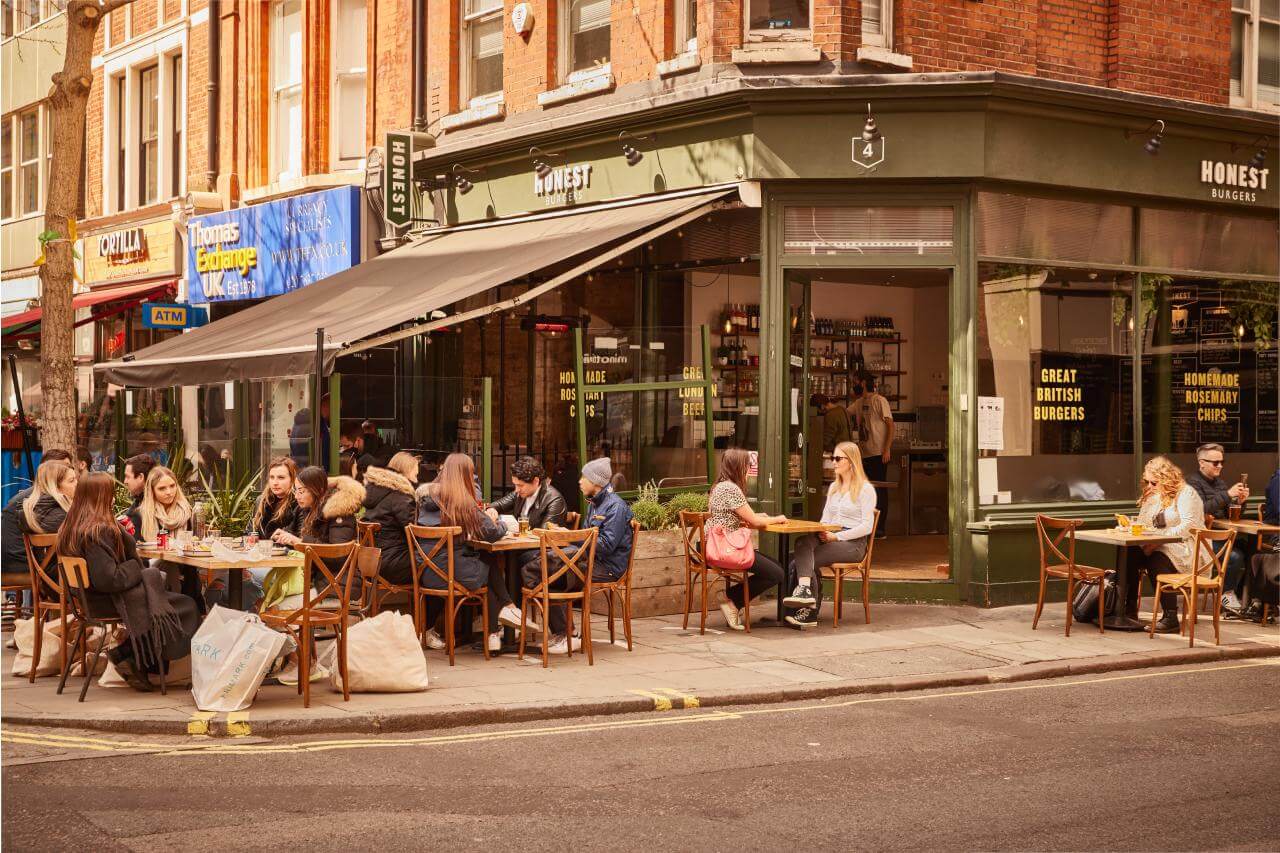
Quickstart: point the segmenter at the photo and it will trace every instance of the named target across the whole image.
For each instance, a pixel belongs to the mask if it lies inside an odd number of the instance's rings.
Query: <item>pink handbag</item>
[[[755,556],[751,541],[751,530],[745,526],[729,532],[724,526],[715,526],[707,529],[705,536],[705,556],[708,564],[717,568],[735,570],[747,570],[754,564]]]

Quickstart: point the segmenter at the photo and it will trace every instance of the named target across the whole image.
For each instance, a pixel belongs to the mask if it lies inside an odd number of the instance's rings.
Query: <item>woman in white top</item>
[[[817,567],[839,563],[860,561],[866,554],[868,540],[873,531],[876,502],[875,490],[865,476],[858,447],[852,442],[842,442],[836,446],[832,456],[835,467],[835,479],[830,487],[821,520],[823,524],[839,525],[842,530],[808,535],[798,540],[789,569],[797,578],[797,585],[793,593],[784,600],[784,604],[795,609],[784,618],[789,626],[800,629],[816,626],[821,605],[822,586]]]
[[[1148,461],[1142,473],[1142,497],[1137,521],[1152,530],[1157,530],[1163,535],[1182,537],[1181,541],[1157,545],[1144,545],[1142,565],[1154,587],[1156,575],[1191,571],[1195,535],[1193,530],[1204,528],[1205,522],[1202,500],[1196,490],[1185,483],[1181,470],[1164,456],[1157,456]],[[1163,633],[1178,633],[1179,627],[1177,604],[1178,594],[1170,592],[1160,598],[1163,614],[1155,629]],[[1136,577],[1129,577],[1129,600],[1125,613],[1137,613],[1138,582]]]

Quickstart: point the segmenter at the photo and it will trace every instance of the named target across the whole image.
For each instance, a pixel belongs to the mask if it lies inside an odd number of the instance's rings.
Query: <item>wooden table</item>
[[[228,606],[238,610],[243,609],[243,570],[251,568],[271,569],[276,568],[301,568],[304,564],[304,558],[285,555],[253,560],[248,559],[228,561],[216,559],[210,556],[185,555],[177,551],[163,551],[157,548],[139,546],[137,552],[140,557],[149,558],[157,558],[170,563],[188,566],[203,570],[228,572]]]
[[[1117,613],[1106,618],[1104,625],[1108,630],[1131,631],[1147,630],[1146,626],[1124,612],[1127,599],[1127,590],[1130,574],[1136,574],[1137,567],[1143,555],[1141,547],[1145,545],[1171,544],[1182,541],[1182,537],[1144,533],[1136,536],[1125,530],[1110,528],[1098,530],[1078,530],[1075,534],[1076,540],[1111,545],[1124,549],[1124,558],[1117,572],[1116,589],[1118,604]],[[1159,608],[1159,602],[1153,602],[1153,608]]]
[[[1242,519],[1233,521],[1229,519],[1215,519],[1213,525],[1214,529],[1225,530],[1235,530],[1237,534],[1246,536],[1269,535],[1280,535],[1280,525],[1267,524],[1255,519]]]
[[[767,525],[762,530],[766,532],[777,534],[781,537],[781,565],[783,572],[782,587],[777,592],[777,618],[779,625],[784,624],[784,600],[791,587],[792,580],[789,566],[790,560],[790,536],[794,534],[809,534],[823,532],[834,532],[844,529],[837,525],[832,525],[800,519],[788,519],[784,521]],[[744,590],[744,596],[748,591]]]
[[[513,601],[519,601],[522,595],[521,588],[522,581],[519,571],[512,571],[512,554],[538,549],[540,545],[540,539],[535,533],[523,534],[509,534],[494,542],[476,539],[467,540],[467,545],[477,551],[490,554],[499,555],[504,574],[504,578]],[[514,629],[503,625],[503,643],[500,653],[514,652],[518,648]],[[487,642],[487,626],[485,626],[485,635],[481,642]]]

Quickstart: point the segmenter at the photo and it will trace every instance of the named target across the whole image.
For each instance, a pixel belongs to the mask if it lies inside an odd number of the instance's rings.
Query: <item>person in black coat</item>
[[[144,565],[138,558],[133,538],[123,531],[112,515],[114,480],[110,475],[98,472],[85,475],[78,483],[66,522],[59,534],[57,548],[61,555],[84,558],[88,572],[87,605],[93,615],[120,617],[127,632],[127,640],[107,653],[120,675],[134,688],[145,692],[153,689],[146,673],[159,673],[164,663],[187,657],[200,618],[191,597],[166,590],[164,572]]]
[[[266,484],[256,505],[251,527],[262,538],[272,538],[277,529],[296,534],[299,532],[300,512],[294,492],[298,469],[293,459],[286,455],[272,460],[266,472]]]
[[[47,534],[56,533],[64,522],[80,476],[72,464],[61,462],[40,465],[35,487],[23,502],[20,529],[22,534]]]
[[[34,485],[18,492],[4,507],[0,515],[0,568],[6,574],[13,572],[27,573],[28,569],[22,535],[21,521],[23,513],[22,507],[24,502],[34,489]],[[40,467],[53,462],[70,462],[72,456],[64,450],[50,450],[45,453]]]
[[[355,541],[357,537],[356,517],[366,496],[365,488],[350,477],[342,476],[330,478],[322,467],[308,466],[299,472],[296,479],[295,494],[298,507],[298,529],[297,533],[280,528],[271,535],[274,542],[298,548],[308,543],[323,544],[343,544]],[[335,572],[341,565],[330,565]]]
[[[141,505],[145,491],[147,477],[156,464],[155,458],[147,454],[138,454],[126,460],[123,481],[132,498],[132,503],[123,515],[127,520],[126,531],[135,536],[140,535],[141,525]]]
[[[381,525],[374,542],[381,549],[380,572],[385,581],[395,584],[409,583],[411,579],[411,563],[406,536],[406,528],[417,520],[417,504],[414,484],[417,478],[418,460],[411,454],[402,451],[391,458],[386,468],[374,466],[364,472],[363,481],[366,492],[363,504],[366,510],[363,521]]]

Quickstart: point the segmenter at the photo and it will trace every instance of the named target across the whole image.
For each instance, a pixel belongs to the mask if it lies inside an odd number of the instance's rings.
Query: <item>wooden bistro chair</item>
[[[65,590],[55,568],[57,534],[23,534],[24,546],[30,575],[29,586],[32,596],[32,608],[34,629],[34,637],[32,658],[33,662],[29,677],[31,684],[35,681],[36,664],[40,661],[42,652],[43,627],[47,617],[56,614],[61,624],[61,640],[59,654],[59,670],[65,668],[67,663],[68,607]]]
[[[565,515],[565,528],[575,530],[580,529],[581,518],[581,514],[575,511],[568,511]]]
[[[88,642],[92,627],[101,629],[104,639],[94,651],[92,663],[84,666],[84,678],[78,701],[84,702],[90,682],[95,679],[98,661],[106,643],[105,639],[115,628],[124,624],[118,615],[104,616],[94,615],[86,595],[89,584],[87,564],[83,558],[58,555],[58,562],[61,586],[67,593],[71,614],[78,622],[76,637],[70,654],[65,657],[57,693],[63,692],[73,662],[78,659],[84,664],[88,651]],[[161,685],[162,693],[167,693],[167,685],[162,666]],[[155,656],[159,658],[159,648]]]
[[[837,627],[842,614],[843,596],[842,592],[844,579],[855,575],[860,578],[864,620],[867,625],[870,621],[869,613],[870,591],[869,583],[873,549],[880,516],[879,510],[874,510],[873,525],[868,541],[866,551],[862,560],[852,563],[834,563],[830,566],[820,567],[819,572],[822,578],[832,578],[834,582],[833,628]]]
[[[1084,565],[1078,563],[1075,556],[1076,532],[1084,523],[1082,519],[1061,519],[1037,513],[1036,524],[1040,550],[1040,579],[1037,606],[1033,621],[1033,631],[1037,627],[1044,605],[1047,583],[1050,578],[1065,579],[1067,583],[1065,636],[1069,637],[1073,618],[1072,600],[1076,583],[1099,583],[1098,608],[1098,627],[1100,633],[1104,633],[1105,603],[1103,584],[1105,570]]]
[[[314,630],[329,629],[336,635],[338,668],[342,679],[344,702],[350,699],[350,682],[347,665],[347,644],[351,587],[357,571],[356,566],[359,547],[357,541],[337,544],[301,544],[305,558],[303,569],[303,600],[300,607],[288,610],[275,608],[262,611],[259,616],[268,627],[288,632],[298,643],[298,692],[304,697],[304,708],[309,708],[311,659],[315,649]],[[326,560],[342,561],[341,567],[335,572]]]
[[[573,609],[575,603],[581,604],[582,612],[582,639],[590,665],[594,665],[591,636],[590,603],[593,592],[592,576],[598,528],[588,527],[581,530],[538,530],[541,574],[538,584],[534,588],[522,587],[522,613],[519,658],[523,660],[528,633],[528,613],[531,604],[537,608],[544,629],[541,633],[543,666],[549,667],[549,614],[552,606],[562,606],[566,608],[567,655],[571,658],[574,628]],[[580,589],[572,591],[552,590],[551,586],[571,573],[580,581]],[[571,556],[565,549],[577,545],[577,549]],[[556,563],[555,568],[550,567],[553,556]]]
[[[693,605],[695,584],[700,580],[706,568],[704,549],[705,524],[710,513],[681,510],[678,515],[685,556],[685,571],[686,589],[684,613],[682,627],[687,630],[689,618]],[[706,610],[704,605],[702,613],[703,628],[699,633],[705,633],[705,622]]]
[[[423,623],[419,633],[420,640],[427,627],[425,623],[425,598],[429,596],[445,599],[445,643],[450,665],[454,665],[455,649],[455,625],[459,611],[465,604],[479,604],[486,632],[481,644],[485,660],[490,658],[487,639],[488,611],[487,584],[471,590],[454,579],[454,540],[464,534],[461,527],[433,527],[409,525],[406,530],[414,580],[417,591],[414,603],[416,623]],[[437,589],[421,585],[420,580],[428,570],[445,582],[445,589]]]
[[[1177,592],[1182,598],[1185,608],[1184,632],[1189,635],[1189,645],[1194,647],[1199,595],[1206,592],[1211,595],[1215,645],[1220,645],[1220,618],[1225,570],[1236,535],[1234,530],[1219,530],[1192,529],[1194,536],[1193,564],[1191,572],[1158,574],[1155,579],[1155,597],[1149,634],[1153,638],[1158,613],[1160,596],[1165,591]],[[1225,543],[1218,551],[1213,543]]]
[[[634,561],[640,535],[640,524],[634,518],[631,522],[633,541],[624,575],[613,581],[592,581],[592,595],[604,593],[607,603],[608,620],[611,645],[616,641],[615,624],[615,595],[619,599],[621,606],[621,615],[628,651],[632,650],[631,604],[632,592],[632,580]]]
[[[376,616],[381,610],[386,597],[402,593],[406,595],[412,608],[415,630],[420,638],[424,630],[421,624],[421,615],[418,604],[419,594],[416,574],[410,583],[396,584],[385,579],[381,574],[377,574],[372,579],[362,578],[362,584],[368,588],[362,590],[361,599],[366,602],[370,616]],[[375,537],[382,527],[379,523],[357,521],[357,541],[363,547],[374,547]]]
[[[16,571],[0,573],[0,596],[4,598],[3,608],[6,621],[5,630],[14,630],[13,621],[22,617],[24,610],[22,603],[22,591],[31,591],[31,577],[29,572]],[[14,593],[13,601],[10,603],[9,593]]]

